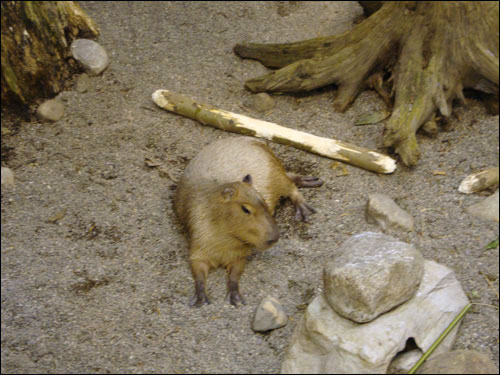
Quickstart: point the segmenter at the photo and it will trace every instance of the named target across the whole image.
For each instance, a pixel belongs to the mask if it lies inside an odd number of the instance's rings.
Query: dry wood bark
[[[94,37],[98,35],[97,27],[76,2],[72,1],[43,1],[39,2],[27,1],[1,1],[1,62],[2,66],[1,83],[1,96],[2,106],[25,105],[29,104],[38,98],[45,98],[50,97],[63,90],[66,80],[79,70],[76,64],[71,58],[70,43],[77,37]]]
[[[405,164],[412,166],[416,164],[420,153],[415,133],[423,125],[433,120],[438,110],[444,119],[450,116],[454,98],[464,102],[463,88],[475,88],[498,96],[499,72],[499,2],[451,1],[442,2],[388,1],[378,11],[367,9],[367,13],[375,12],[351,30],[341,35],[317,38],[300,42],[280,44],[258,44],[254,43],[236,44],[234,52],[244,58],[256,59],[268,67],[281,69],[247,81],[244,85],[253,92],[296,92],[312,90],[330,84],[337,84],[338,90],[333,105],[337,111],[344,112],[358,93],[367,87],[374,87],[388,103],[394,101],[392,115],[385,125],[384,145],[395,149]]]

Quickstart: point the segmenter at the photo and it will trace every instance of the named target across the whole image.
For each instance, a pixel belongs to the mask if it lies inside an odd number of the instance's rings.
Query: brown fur
[[[227,267],[228,273],[228,294],[231,304],[245,303],[238,290],[238,280],[244,269],[246,257],[251,253],[252,249],[265,250],[279,239],[279,231],[272,215],[281,196],[289,196],[297,207],[297,211],[304,218],[314,211],[307,204],[279,161],[265,143],[246,137],[222,139],[205,147],[188,165],[178,187],[175,199],[175,211],[188,230],[190,246],[190,262],[196,290],[192,305],[199,306],[209,301],[205,293],[206,278],[209,270],[221,266]],[[293,175],[294,180],[300,181],[300,176]]]

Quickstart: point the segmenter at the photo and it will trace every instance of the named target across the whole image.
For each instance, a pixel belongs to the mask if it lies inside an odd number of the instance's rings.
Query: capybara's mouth
[[[273,239],[266,241],[261,241],[260,243],[256,244],[243,239],[240,237],[236,235],[233,236],[244,245],[247,247],[260,251],[266,250],[270,247],[275,243],[276,243],[279,238]]]
[[[279,238],[279,236],[276,238],[275,238],[262,242],[260,246],[254,245],[256,250],[262,251],[267,249],[269,248],[277,242]]]

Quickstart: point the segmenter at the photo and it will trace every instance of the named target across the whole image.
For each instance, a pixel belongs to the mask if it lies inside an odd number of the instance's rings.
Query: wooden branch
[[[461,193],[469,194],[487,189],[499,183],[499,167],[495,167],[493,168],[489,168],[476,173],[474,173],[466,177],[461,183],[458,189]]]
[[[283,127],[273,123],[264,121],[222,110],[206,104],[199,103],[186,96],[165,90],[157,90],[152,96],[154,102],[160,107],[167,110],[198,121],[203,124],[212,126],[223,130],[266,139],[323,156],[345,162],[374,172],[387,174],[395,171],[396,165],[395,160],[386,155],[344,142],[317,136],[307,133]]]

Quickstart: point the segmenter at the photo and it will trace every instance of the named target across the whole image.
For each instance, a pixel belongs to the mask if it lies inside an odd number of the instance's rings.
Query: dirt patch
[[[470,99],[468,109],[460,109],[460,119],[453,117],[451,130],[439,133],[436,138],[419,137],[422,153],[419,165],[411,171],[400,165],[394,175],[379,175],[280,145],[270,145],[291,171],[322,177],[325,183],[320,189],[302,189],[307,201],[318,210],[309,224],[295,222],[293,205],[284,201],[276,216],[283,236],[273,248],[253,256],[241,280],[241,290],[248,304],[237,309],[225,302],[226,282],[223,269],[209,274],[208,292],[213,304],[196,310],[187,306],[194,289],[187,261],[187,242],[171,207],[176,181],[186,164],[203,146],[221,137],[234,136],[160,110],[152,103],[151,94],[158,89],[169,89],[228,110],[381,151],[383,125],[353,126],[359,115],[384,109],[383,101],[372,91],[362,93],[344,115],[333,111],[334,86],[306,95],[274,96],[276,108],[264,115],[246,111],[242,105],[252,94],[243,88],[243,81],[267,72],[258,62],[238,59],[231,50],[238,41],[287,42],[348,31],[363,10],[354,2],[227,3],[193,2],[81,2],[102,31],[98,41],[110,55],[111,65],[102,76],[90,78],[92,89],[84,93],[69,90],[57,96],[65,105],[65,117],[56,123],[24,122],[2,140],[2,163],[13,169],[17,181],[14,188],[2,190],[1,208],[2,290],[2,372],[63,372],[278,373],[291,333],[311,298],[321,292],[322,269],[336,247],[355,233],[379,230],[364,220],[364,207],[369,193],[386,192],[416,219],[416,232],[402,239],[412,241],[426,257],[452,268],[475,306],[461,326],[455,347],[484,351],[498,363],[498,297],[483,275],[498,289],[498,249],[485,250],[485,246],[498,236],[498,225],[468,216],[465,208],[485,198],[479,195],[465,196],[456,191],[463,177],[482,168],[498,165],[498,116],[490,116],[476,99]],[[291,318],[287,326],[266,334],[255,334],[249,326],[254,309],[266,294],[278,298]]]

